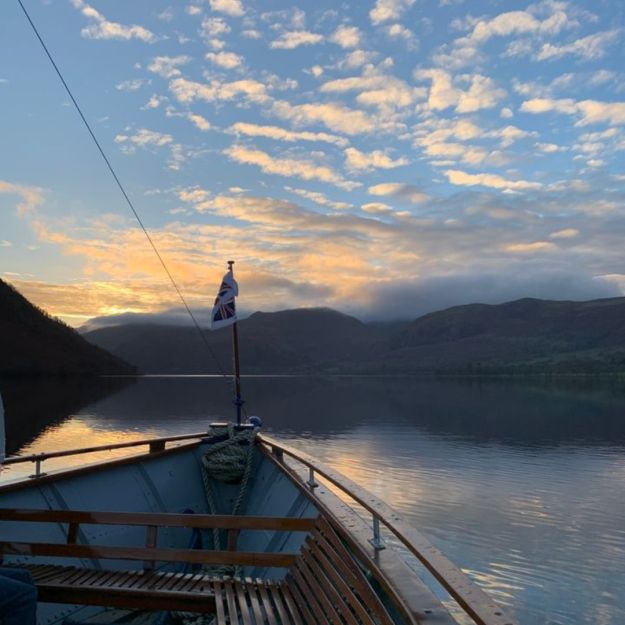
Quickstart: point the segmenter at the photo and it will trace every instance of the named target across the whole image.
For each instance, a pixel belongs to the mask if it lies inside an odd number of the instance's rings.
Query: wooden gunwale
[[[196,440],[159,451],[150,451],[109,460],[102,460],[78,467],[64,468],[45,474],[23,477],[0,484],[0,493],[29,488],[34,484],[40,485],[54,482],[65,479],[89,474],[103,469],[124,466],[145,460],[149,460],[166,457],[172,455],[183,453],[200,446],[202,441],[193,436]],[[83,453],[87,454],[93,452],[78,450],[71,450],[74,454]],[[136,446],[132,442],[121,446]]]
[[[168,442],[172,442],[206,438],[212,436],[211,432],[207,432],[142,439],[123,443],[119,443],[79,448],[34,454],[23,456],[12,456],[5,459],[2,464],[7,465],[17,464],[27,462],[42,462],[48,459],[93,453],[148,445],[149,446],[157,447]],[[161,447],[158,451],[162,451]]]
[[[315,472],[348,496],[379,520],[429,571],[470,617],[479,625],[513,625],[513,621],[504,613],[502,608],[497,604],[463,572],[418,531],[402,520],[400,513],[365,489],[343,475],[305,453],[266,436],[260,434],[256,440],[273,456],[288,456]],[[311,499],[315,500],[314,490],[311,489]],[[279,459],[276,464],[281,465]]]

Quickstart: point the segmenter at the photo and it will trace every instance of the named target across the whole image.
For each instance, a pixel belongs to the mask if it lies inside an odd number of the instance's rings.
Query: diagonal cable
[[[79,105],[32,20],[22,1],[17,0],[35,34],[46,54],[89,133],[135,218],[139,224],[152,248],[155,253],[188,314],[201,337],[204,344],[216,363],[220,373],[224,377],[230,377],[223,369],[219,360],[210,345],[205,335],[176,282],[139,215],[104,151]]]

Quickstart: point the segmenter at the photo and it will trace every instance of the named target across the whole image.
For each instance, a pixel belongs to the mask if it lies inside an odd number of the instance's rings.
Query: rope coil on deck
[[[215,480],[229,484],[239,483],[239,491],[230,514],[234,515],[238,513],[247,494],[252,471],[254,442],[257,433],[257,429],[246,429],[236,432],[233,424],[229,424],[224,428],[214,428],[215,437],[227,433],[227,438],[220,442],[212,444],[202,458],[202,476],[208,509],[211,514],[218,514],[224,511],[219,511],[216,503],[214,489],[211,482]],[[176,612],[171,615],[179,619],[182,625],[213,625],[216,617],[185,612]],[[237,567],[229,566],[202,567],[208,573],[232,576],[237,574]],[[212,543],[215,550],[222,550],[220,531],[215,527],[212,531]]]

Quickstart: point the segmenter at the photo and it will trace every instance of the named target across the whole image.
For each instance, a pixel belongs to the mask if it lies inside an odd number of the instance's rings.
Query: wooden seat
[[[46,543],[0,542],[0,553],[34,556],[49,556],[99,559],[142,560],[145,568],[121,571],[27,562],[14,565],[30,570],[38,588],[40,601],[48,602],[168,611],[173,610],[215,614],[219,625],[393,625],[393,621],[359,565],[328,520],[274,518],[270,517],[221,517],[206,515],[87,513],[67,511],[32,511],[0,510],[0,520],[69,523],[66,544]],[[157,548],[156,543],[156,526],[201,527],[225,527],[231,530],[268,528],[279,530],[308,532],[299,554]],[[75,544],[81,523],[146,525],[147,531],[146,547],[131,547]],[[204,566],[218,564],[287,568],[287,575],[280,580],[211,575],[207,570],[187,574],[156,570],[155,563],[160,561],[197,563]]]
[[[203,573],[189,574],[148,571],[111,571],[70,566],[48,565],[20,565],[29,570],[38,589],[39,600],[43,602],[78,604],[156,610],[186,610],[203,613],[215,613],[215,597],[213,589],[214,578]]]
[[[30,571],[37,586],[40,601],[45,602],[96,605],[166,611],[175,610],[215,614],[219,625],[275,625],[303,625],[302,617],[288,587],[269,580],[208,575],[204,573],[168,573],[149,571],[137,571],[117,572],[64,566],[44,565],[19,565]]]
[[[332,623],[336,625],[394,625],[393,621],[362,570],[328,521],[319,518],[316,528],[306,540],[301,554],[289,571],[281,586],[290,590],[306,624],[323,623]]]

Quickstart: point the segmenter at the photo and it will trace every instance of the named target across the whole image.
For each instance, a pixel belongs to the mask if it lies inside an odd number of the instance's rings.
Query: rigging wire
[[[98,140],[74,96],[30,16],[22,1],[17,0],[30,25],[46,54],[89,133],[135,218],[139,224],[168,277],[199,334],[205,346],[217,365],[222,377],[230,378],[231,376],[225,372],[220,362],[208,341],[195,316],[189,306],[179,287],[145,226]]]

